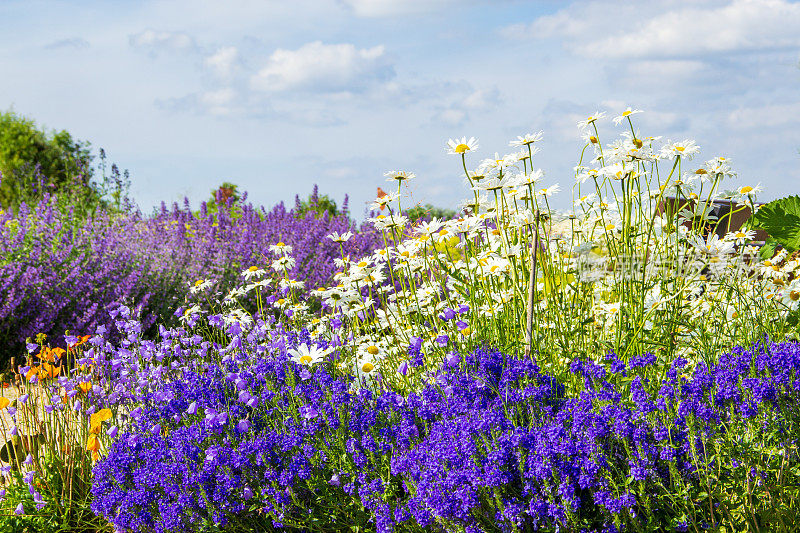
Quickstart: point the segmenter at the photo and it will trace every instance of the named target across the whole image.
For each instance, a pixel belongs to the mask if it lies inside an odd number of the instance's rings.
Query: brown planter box
[[[708,225],[702,233],[707,236],[712,230],[720,237],[731,231],[739,231],[752,214],[749,206],[735,203],[729,200],[715,200],[709,203],[713,213],[717,217],[718,223],[714,229]],[[661,214],[665,212],[674,213],[685,208],[694,209],[698,201],[684,198],[666,197],[658,204],[657,213]],[[764,230],[755,230],[756,234],[753,241],[763,241],[767,240],[768,235]],[[691,229],[694,225],[694,221],[685,221],[683,225]],[[701,206],[705,201],[701,201]],[[758,203],[755,205],[764,205]]]

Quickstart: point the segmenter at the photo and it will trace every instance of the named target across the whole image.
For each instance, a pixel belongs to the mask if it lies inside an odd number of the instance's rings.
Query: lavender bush
[[[170,210],[165,206],[148,218],[137,213],[118,216],[99,210],[89,219],[59,209],[54,199],[47,197],[31,209],[23,204],[17,215],[5,211],[0,218],[0,339],[5,358],[21,354],[25,340],[43,332],[59,340],[66,329],[77,334],[93,331],[108,321],[108,312],[123,304],[136,309],[145,328],[151,330],[157,322],[168,324],[175,310],[184,299],[189,286],[199,278],[214,277],[220,290],[225,290],[242,268],[264,263],[266,247],[282,239],[297,250],[292,275],[314,287],[329,283],[334,272],[333,258],[341,254],[339,245],[324,237],[332,231],[344,232],[356,229],[348,216],[297,218],[281,204],[268,211],[246,204],[234,209],[220,209],[214,215],[208,214],[204,203],[197,215],[174,204]],[[356,255],[367,254],[376,246],[378,237],[365,227],[344,245],[345,252]]]

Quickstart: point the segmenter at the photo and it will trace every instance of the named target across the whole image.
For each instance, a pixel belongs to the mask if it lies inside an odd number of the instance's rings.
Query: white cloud
[[[54,49],[75,48],[75,49],[86,48],[90,46],[90,43],[84,39],[77,37],[72,37],[74,38],[69,38],[57,40],[47,44],[45,48],[50,50]]]
[[[218,77],[225,80],[229,80],[233,75],[238,66],[240,58],[237,48],[233,46],[220,47],[215,53],[205,58],[203,62],[204,66],[212,71]]]
[[[382,17],[398,15],[416,14],[433,11],[444,8],[450,5],[457,5],[465,3],[454,0],[342,0],[340,1],[353,11],[355,15],[362,17]]]
[[[170,50],[185,51],[194,49],[196,45],[193,38],[187,34],[180,32],[159,31],[147,29],[136,34],[130,35],[129,40],[130,45],[137,48],[148,49],[152,51],[156,51],[166,49]]]
[[[449,108],[437,112],[434,116],[434,121],[449,126],[460,126],[467,120],[467,113],[462,109]]]
[[[203,92],[198,98],[198,103],[204,107],[209,114],[220,116],[230,115],[233,111],[233,105],[237,98],[237,94],[235,90],[231,88],[223,88],[218,90]]]
[[[800,114],[800,101],[795,103],[777,104],[754,107],[746,107],[740,108],[729,113],[727,120],[730,126],[743,129],[753,129],[758,130],[766,128],[773,128],[796,124],[797,118]]]
[[[251,88],[271,93],[292,90],[303,90],[325,92],[359,92],[375,82],[386,81],[394,77],[394,70],[385,58],[383,45],[358,50],[353,44],[324,44],[318,40],[304,45],[296,50],[277,49],[271,55],[266,65],[251,78]]]
[[[434,122],[440,123],[450,126],[461,126],[468,120],[472,111],[478,112],[488,110],[497,107],[501,101],[499,88],[495,87],[472,90],[467,84],[464,88],[471,90],[464,97],[456,99],[447,106],[437,110],[433,117]]]
[[[783,0],[734,0],[721,5],[717,2],[659,2],[622,6],[599,2],[571,6],[552,15],[542,17],[527,25],[517,25],[506,28],[506,34],[513,37],[564,38],[566,46],[577,53],[588,57],[671,58],[689,57],[710,54],[776,49],[800,46],[800,4]],[[608,37],[596,38],[611,33]]]

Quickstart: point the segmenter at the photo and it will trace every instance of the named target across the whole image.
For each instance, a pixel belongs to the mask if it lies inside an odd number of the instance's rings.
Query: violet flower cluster
[[[358,256],[369,254],[380,242],[380,235],[365,226],[341,247],[326,237],[329,233],[357,230],[347,215],[297,218],[281,204],[268,212],[248,204],[208,214],[204,203],[196,215],[186,206],[182,209],[176,204],[145,217],[138,213],[115,217],[101,211],[86,221],[56,208],[54,199],[46,198],[32,208],[22,205],[16,217],[11,212],[0,215],[0,341],[8,355],[22,355],[25,340],[44,332],[56,343],[68,329],[74,335],[90,334],[100,325],[109,324],[108,313],[122,305],[133,308],[145,329],[154,334],[156,323],[169,324],[175,310],[185,299],[189,286],[199,278],[214,278],[222,291],[238,280],[242,269],[254,265],[267,266],[266,247],[282,240],[293,247],[296,263],[290,275],[312,288],[330,283],[335,270],[333,259],[343,253]]]
[[[324,349],[303,332],[290,332],[262,323],[249,331],[229,331],[230,343],[223,347],[184,330],[162,330],[161,342],[137,341],[136,321],[122,321],[120,328],[129,332],[125,347],[117,350],[98,336],[91,357],[106,373],[107,384],[93,393],[96,404],[125,406],[129,415],[104,458],[94,468],[93,510],[125,531],[186,531],[214,527],[338,531],[359,527],[377,531],[682,530],[688,527],[714,527],[724,521],[745,527],[752,518],[764,529],[775,519],[767,510],[796,479],[800,345],[766,343],[725,353],[711,366],[700,363],[690,372],[681,358],[662,368],[648,353],[624,363],[612,355],[602,364],[576,360],[561,382],[540,372],[534,361],[484,348],[469,354],[450,354],[435,373],[426,373],[424,389],[403,393],[378,386],[374,389],[354,387],[354,378],[337,371],[337,350],[324,362],[310,368],[290,360],[290,349],[303,344]],[[413,344],[402,372],[423,372],[418,342]]]

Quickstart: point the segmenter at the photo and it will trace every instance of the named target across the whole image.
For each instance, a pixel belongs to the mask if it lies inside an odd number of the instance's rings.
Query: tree
[[[418,220],[429,220],[434,217],[440,219],[448,220],[454,218],[457,214],[455,210],[437,207],[430,204],[418,205],[404,211],[404,215],[408,217],[409,220],[412,224]]]
[[[28,202],[35,201],[46,192],[57,193],[67,190],[74,191],[79,189],[96,195],[97,191],[90,182],[93,175],[92,163],[93,159],[90,150],[90,143],[76,140],[65,130],[48,133],[38,128],[34,121],[18,115],[12,111],[0,113],[0,170],[2,177],[0,184],[0,205],[4,208],[15,209],[23,201]]]
[[[325,213],[327,213],[331,218],[347,214],[347,199],[345,199],[345,207],[340,211],[335,201],[327,195],[319,195],[318,186],[314,185],[313,191],[306,201],[299,201],[299,195],[296,199],[295,215],[299,218],[305,218],[308,212],[314,212],[317,219]]]

